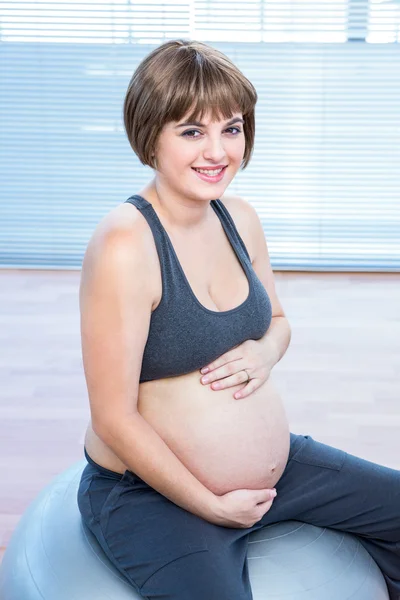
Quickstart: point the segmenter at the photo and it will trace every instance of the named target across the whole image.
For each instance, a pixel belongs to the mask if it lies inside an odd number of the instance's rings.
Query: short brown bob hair
[[[254,148],[255,124],[254,112],[257,99],[257,93],[253,85],[233,63],[228,57],[218,50],[200,41],[177,39],[163,43],[153,50],[144,58],[136,69],[130,81],[125,97],[123,109],[124,125],[130,145],[142,163],[156,169],[154,154],[158,137],[164,125],[172,121],[178,121],[187,116],[189,121],[198,120],[210,110],[212,120],[229,119],[236,112],[242,112],[244,120],[245,150],[241,168],[246,169]],[[192,108],[191,114],[186,114]]]

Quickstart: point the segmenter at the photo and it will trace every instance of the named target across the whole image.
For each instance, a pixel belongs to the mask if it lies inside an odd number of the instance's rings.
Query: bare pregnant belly
[[[223,390],[216,391],[200,383],[200,375],[197,371],[187,375],[142,383],[139,390],[138,411],[155,430],[186,467],[212,492],[219,495],[235,489],[247,488],[256,489],[274,487],[285,469],[289,453],[290,437],[288,424],[282,401],[271,378],[258,390],[246,398],[235,400],[233,394],[242,384]],[[85,440],[86,450],[94,460],[107,468],[121,472],[128,468],[93,434]]]

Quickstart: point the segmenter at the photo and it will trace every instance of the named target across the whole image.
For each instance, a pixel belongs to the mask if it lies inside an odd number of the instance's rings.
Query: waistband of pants
[[[289,452],[288,461],[293,457],[302,446],[306,443],[307,439],[311,437],[310,435],[297,434],[290,432],[290,448]]]
[[[123,477],[123,473],[115,472],[104,467],[95,462],[88,454],[85,447],[84,446],[84,451],[85,457],[88,463],[90,464],[96,469],[104,474],[105,474],[116,479],[120,479]]]

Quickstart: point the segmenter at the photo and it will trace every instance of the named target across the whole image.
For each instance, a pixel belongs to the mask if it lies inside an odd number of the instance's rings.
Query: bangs
[[[164,121],[181,121],[184,117],[187,121],[202,120],[205,115],[210,115],[212,121],[226,120],[230,118],[236,113],[248,114],[253,109],[257,99],[251,87],[244,84],[243,80],[239,81],[232,72],[225,72],[221,69],[221,65],[207,60],[196,60],[197,56],[191,61],[187,61],[173,79],[171,87],[170,100],[165,104],[169,107],[164,114]]]

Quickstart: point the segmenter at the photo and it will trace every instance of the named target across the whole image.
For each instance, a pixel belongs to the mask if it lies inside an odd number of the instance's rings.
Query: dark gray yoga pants
[[[289,458],[286,468],[276,487],[278,493],[269,511],[252,528],[228,528],[211,523],[181,508],[156,491],[131,471],[127,471],[122,475],[99,466],[84,452],[89,463],[83,471],[78,493],[78,504],[84,522],[94,534],[107,556],[144,598],[171,600],[250,600],[252,596],[246,558],[249,533],[272,523],[292,519],[355,534],[379,566],[387,582],[391,600],[400,600],[400,471],[376,464],[314,440],[311,436],[292,434]]]

